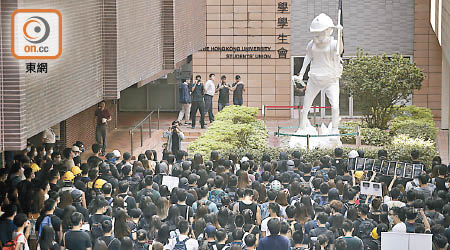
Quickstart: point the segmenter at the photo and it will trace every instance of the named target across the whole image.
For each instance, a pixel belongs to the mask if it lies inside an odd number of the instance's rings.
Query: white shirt
[[[268,222],[271,218],[272,220],[272,217],[268,217],[262,221],[261,224],[261,231],[264,231],[266,234],[266,236],[270,236],[271,235],[269,230],[268,229]],[[277,217],[276,218],[280,219],[281,222],[281,218]]]
[[[15,239],[19,233],[21,235],[18,238],[17,242],[19,243],[23,243],[19,249],[22,250],[29,250],[29,247],[26,239],[23,233],[13,232],[12,238]]]
[[[56,136],[52,128],[47,128],[47,129],[43,131],[43,133],[42,138],[44,139],[44,143],[55,143],[56,141]]]
[[[392,228],[392,232],[406,233],[406,224],[403,222],[401,222],[397,224]]]
[[[214,96],[215,92],[215,86],[213,81],[212,80],[208,80],[205,85],[205,94],[210,96]]]
[[[189,250],[198,250],[199,246],[197,240],[193,239],[188,239],[185,244],[186,244],[186,249]],[[167,244],[167,248],[169,249],[173,249],[175,246],[177,241],[176,238],[171,238],[173,239],[169,239],[169,243]],[[178,237],[179,241],[182,241],[189,237],[185,235],[179,235]]]

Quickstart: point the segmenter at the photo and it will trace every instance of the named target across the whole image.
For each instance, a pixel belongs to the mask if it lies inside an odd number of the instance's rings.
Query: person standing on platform
[[[107,138],[107,122],[111,121],[112,120],[110,112],[105,108],[106,104],[105,101],[101,101],[98,106],[98,108],[95,112],[96,134],[96,140],[98,144],[102,145],[102,150],[101,155],[104,156],[105,154]]]
[[[236,75],[235,80],[236,78],[236,80],[232,87],[233,95],[233,104],[236,105],[242,106],[243,104],[243,92],[245,92],[245,86],[241,79],[240,75]]]
[[[219,92],[218,109],[219,113],[224,107],[229,106],[229,92],[231,88],[230,84],[226,82],[226,77],[227,76],[223,75],[221,77],[221,83],[220,83],[217,85],[216,92]]]
[[[211,123],[214,121],[214,117],[212,107],[212,100],[214,96],[215,92],[215,84],[214,82],[215,78],[215,74],[211,73],[209,76],[209,80],[206,82],[205,87],[205,93],[204,97],[205,107],[205,114],[208,113],[208,115],[210,123]]]
[[[191,92],[192,92],[191,98],[192,104],[191,108],[192,126],[193,130],[195,127],[197,110],[199,110],[200,114],[200,124],[202,129],[206,128],[205,127],[204,117],[205,115],[204,109],[205,111],[205,106],[203,97],[205,92],[205,88],[200,75],[197,75],[195,84],[193,84]]]
[[[182,122],[184,116],[185,123],[184,121],[184,125],[190,125],[190,114],[191,102],[190,89],[191,81],[190,79],[186,79],[180,84],[179,89],[179,101],[181,105],[181,109],[177,120],[181,123]]]

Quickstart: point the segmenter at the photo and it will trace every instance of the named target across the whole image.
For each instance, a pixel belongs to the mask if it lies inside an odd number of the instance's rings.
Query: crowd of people
[[[0,169],[0,242],[5,249],[67,249],[71,250],[92,249],[219,250],[290,250],[317,249],[380,250],[383,232],[421,233],[432,234],[433,249],[447,249],[450,236],[450,214],[448,168],[436,157],[417,179],[405,179],[368,172],[347,170],[347,157],[339,147],[332,156],[325,155],[313,162],[306,162],[299,151],[289,154],[283,152],[275,159],[265,153],[260,160],[249,154],[239,159],[235,154],[224,155],[212,150],[208,161],[204,161],[202,155],[196,153],[191,159],[185,151],[179,150],[174,154],[165,149],[162,159],[158,159],[156,150],[147,150],[135,159],[128,153],[115,150],[102,157],[102,145],[92,144],[92,152],[85,152],[82,141],[71,148],[48,150],[44,147],[31,147],[16,155],[13,162]],[[364,180],[379,182],[384,190],[382,198],[360,194],[359,183]],[[420,163],[419,151],[412,151],[411,163]],[[178,186],[166,185],[166,179],[178,178]],[[351,157],[364,157],[364,151],[351,151]],[[388,158],[386,151],[380,149],[378,157],[382,159]]]

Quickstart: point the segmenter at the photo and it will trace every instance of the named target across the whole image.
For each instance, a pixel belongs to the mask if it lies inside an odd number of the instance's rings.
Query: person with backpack
[[[213,225],[209,224],[211,225],[207,225],[204,231],[206,239],[207,244],[208,246],[208,250],[218,250],[217,246],[216,237],[215,239],[216,233],[216,229]]]
[[[41,235],[41,236],[38,241],[38,244],[37,249],[40,250],[60,250],[60,246],[59,245],[55,240],[55,232],[53,228],[47,225],[45,225],[42,230]]]
[[[150,246],[151,246],[147,241],[147,231],[143,229],[141,229],[137,231],[137,238],[135,242],[134,249],[135,250],[150,250]]]
[[[198,250],[199,246],[198,241],[194,239],[189,236],[190,232],[189,231],[189,222],[183,219],[178,222],[178,223],[177,227],[180,233],[181,234],[176,237],[171,239],[169,239],[169,244],[168,242],[167,248],[173,250]]]
[[[15,216],[13,221],[16,228],[13,233],[12,236],[12,240],[8,242],[3,245],[2,250],[29,250],[28,242],[27,241],[30,234],[30,222],[27,218],[26,214],[20,213]]]
[[[67,232],[63,235],[63,239],[61,243],[61,246],[68,250],[92,250],[92,242],[89,234],[82,229],[83,219],[83,215],[78,212],[74,212],[71,216],[72,229]]]
[[[326,224],[328,221],[328,215],[324,212],[318,212],[317,217],[318,227],[313,229],[309,232],[309,236],[311,239],[316,238],[320,235],[326,235],[328,238],[328,243],[330,244],[330,248],[328,249],[333,249],[334,242],[335,240],[334,233],[326,228]],[[311,243],[315,244],[315,241],[318,241],[313,239]]]
[[[343,233],[344,231],[344,236],[342,237],[341,238],[345,240],[347,247],[346,249],[349,250],[364,250],[364,245],[362,240],[356,236],[353,236],[353,230],[354,232],[353,224],[351,221],[347,220],[345,220],[342,225]]]
[[[0,218],[0,243],[3,245],[13,239],[12,236],[13,232],[17,229],[13,221],[17,213],[17,206],[13,204],[6,205],[2,212],[4,212],[2,216]]]
[[[220,207],[222,204],[222,198],[227,194],[223,191],[222,186],[224,185],[224,181],[223,177],[219,176],[216,176],[214,179],[214,187],[209,193],[208,200],[209,200],[215,203],[217,207]]]
[[[377,237],[376,239],[372,239],[368,244],[368,246],[367,250],[381,250],[381,238],[382,232],[386,232],[388,231],[388,227],[386,224],[382,223],[381,223],[377,225],[376,231]]]
[[[359,218],[353,222],[353,226],[355,230],[354,232],[353,230],[353,236],[358,236],[363,242],[365,247],[368,243],[371,239],[371,234],[372,230],[376,227],[376,222],[369,218],[368,217],[369,212],[369,208],[368,204],[361,204],[358,208],[358,214]]]
[[[171,205],[177,207],[179,212],[179,216],[183,217],[184,219],[188,221],[192,224],[192,223],[194,219],[194,213],[192,207],[186,204],[187,196],[187,191],[183,189],[178,189],[176,193],[177,201],[177,203],[173,205]]]
[[[209,201],[208,198],[209,191],[207,187],[201,187],[198,191],[197,193],[200,199],[197,201],[193,203],[192,207],[195,216],[197,209],[200,205],[204,205],[209,209],[207,210],[211,213],[217,214],[219,210],[218,211],[217,205],[213,202]]]
[[[104,197],[99,195],[91,202],[90,207],[91,212],[95,212],[89,217],[88,221],[90,228],[92,238],[92,242],[93,242],[98,238],[104,235],[104,233],[102,227],[102,223],[106,220],[112,221],[112,218],[103,214],[107,211],[108,205],[108,204]]]
[[[111,221],[107,220],[106,220],[102,222],[102,230],[104,233],[104,235],[98,239],[105,241],[104,242],[106,243],[108,250],[120,250],[121,243],[120,240],[113,236],[113,225]]]
[[[252,220],[258,224],[258,225],[261,224],[261,212],[259,207],[257,203],[253,201],[253,190],[247,188],[244,192],[244,200],[240,201],[235,205],[233,210],[236,212],[239,212],[239,214],[242,214],[244,210],[248,209],[252,211]]]
[[[40,215],[36,221],[35,230],[37,231],[36,234],[39,238],[40,237],[43,226],[47,225],[53,227],[53,228],[55,232],[55,238],[56,242],[59,242],[61,238],[62,232],[62,221],[58,216],[54,215],[54,213],[57,207],[57,202],[53,199],[49,198],[51,199],[49,199],[45,201],[43,210],[42,210]]]
[[[292,236],[292,241],[293,245],[291,248],[291,250],[307,250],[308,248],[309,247],[305,244],[303,244],[304,236],[303,231],[301,230],[297,230],[299,231],[294,231],[293,235]]]
[[[125,208],[129,211],[132,209],[137,207],[135,198],[132,196],[131,196],[128,194],[129,190],[129,182],[124,180],[119,182],[119,192],[120,192],[117,196],[122,198],[124,202]]]
[[[144,183],[145,187],[138,192],[137,195],[137,201],[140,203],[143,199],[144,196],[151,196],[153,200],[156,200],[160,198],[161,197],[159,192],[153,189],[153,176],[149,175],[147,175],[144,180]]]

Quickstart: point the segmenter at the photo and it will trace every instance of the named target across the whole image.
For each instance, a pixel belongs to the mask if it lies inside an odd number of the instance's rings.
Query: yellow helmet
[[[67,171],[63,176],[62,180],[63,179],[65,181],[71,181],[75,178],[74,174],[70,171]]]
[[[30,166],[33,171],[33,172],[37,172],[41,170],[41,169],[36,163],[32,163],[34,164],[30,164],[32,165]]]
[[[74,175],[78,175],[81,174],[82,171],[81,170],[78,166],[73,166],[75,167],[72,167],[71,171]]]
[[[94,188],[98,189],[102,188],[102,187],[106,182],[105,180],[101,179],[97,179],[95,182]]]

